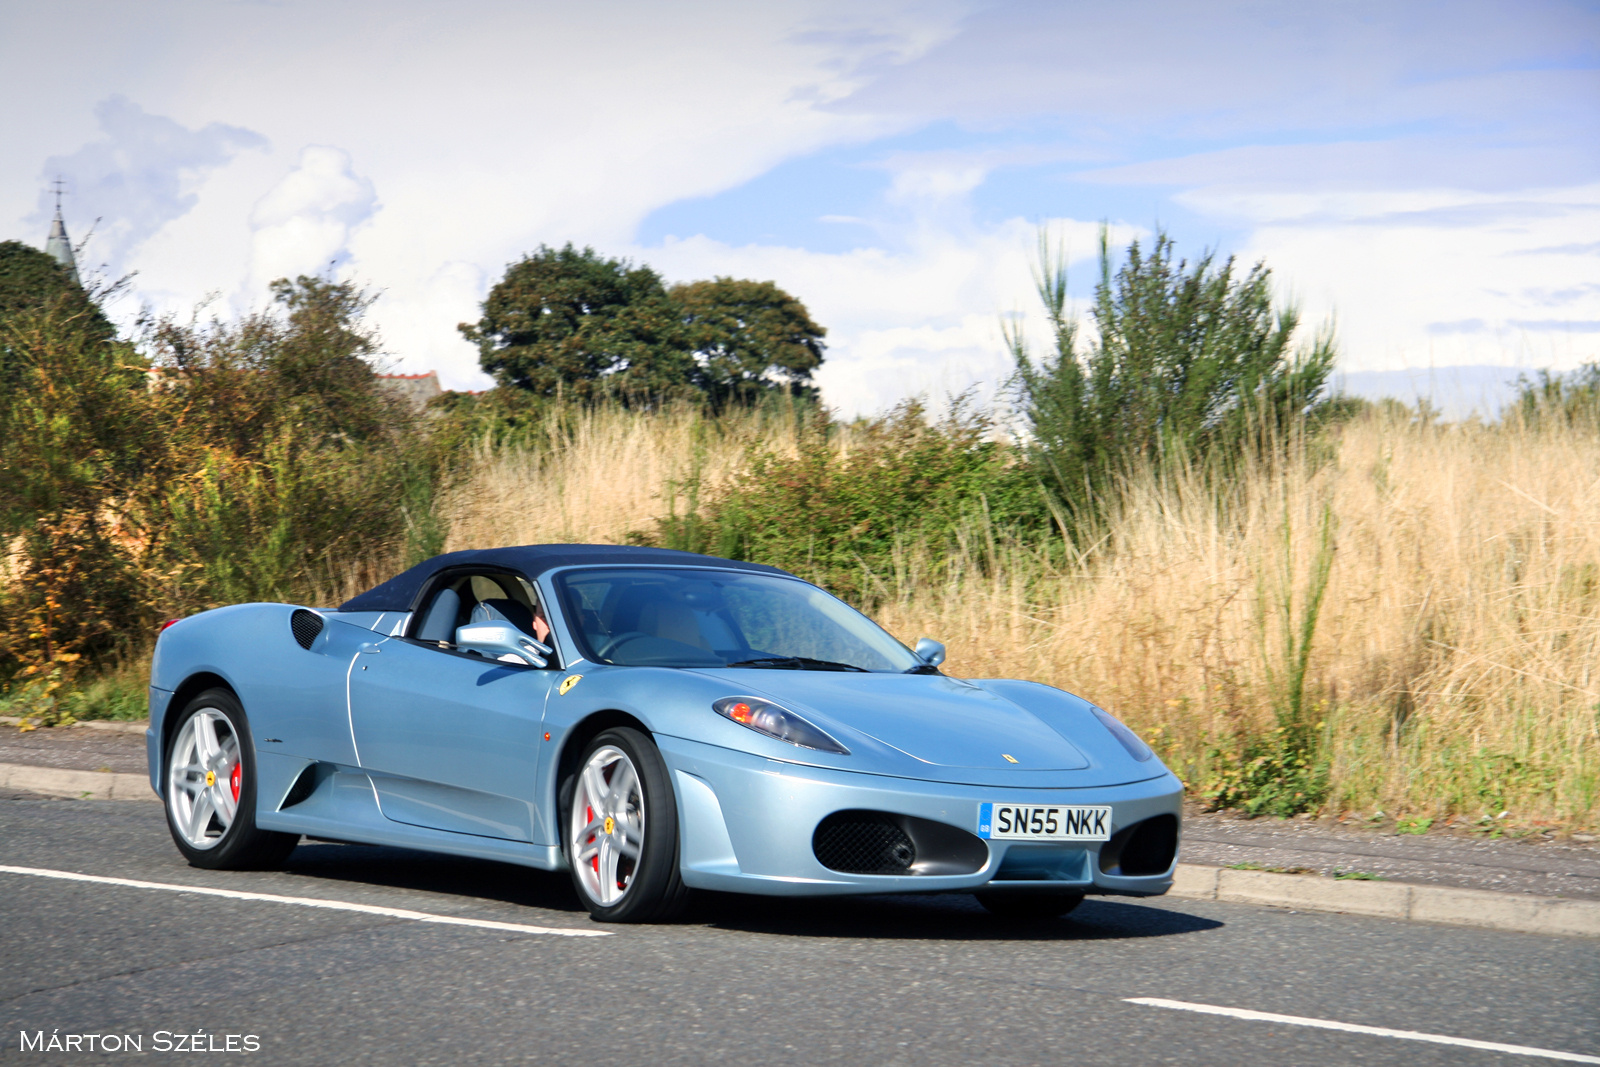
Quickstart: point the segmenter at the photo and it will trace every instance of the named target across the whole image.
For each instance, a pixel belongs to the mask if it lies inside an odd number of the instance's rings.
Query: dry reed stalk
[[[542,426],[538,448],[478,448],[470,476],[440,504],[448,523],[447,550],[536,543],[623,543],[631,531],[650,530],[691,486],[704,493],[716,493],[746,465],[750,446],[792,452],[795,439],[794,420],[756,412],[740,412],[713,420],[686,406],[652,414],[604,406],[553,412]]]

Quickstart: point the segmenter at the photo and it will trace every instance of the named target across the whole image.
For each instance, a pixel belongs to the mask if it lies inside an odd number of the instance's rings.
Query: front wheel
[[[165,807],[169,829],[177,847],[192,865],[210,869],[255,869],[279,866],[297,844],[298,835],[259,830],[255,824],[256,778],[255,753],[246,717],[236,697],[225,689],[212,689],[200,694],[185,706],[166,753]]]
[[[1036,921],[1054,918],[1067,914],[1077,907],[1085,897],[1082,893],[1062,892],[988,892],[976,894],[977,899],[982,906],[997,918],[1008,921]]]
[[[667,768],[655,745],[644,733],[627,727],[603,731],[586,746],[575,773],[563,787],[564,845],[577,893],[595,920],[605,922],[647,922],[668,920],[683,910],[689,894],[680,877],[676,805]]]

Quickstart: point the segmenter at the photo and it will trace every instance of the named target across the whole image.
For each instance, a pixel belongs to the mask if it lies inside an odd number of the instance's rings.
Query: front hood
[[[1091,764],[1086,755],[1037,716],[1017,704],[967,682],[944,676],[781,670],[729,669],[699,671],[741,688],[750,695],[765,696],[815,721],[818,726],[837,734],[836,724],[867,736],[932,768],[1026,771],[1082,770]],[[849,746],[849,736],[839,736]]]

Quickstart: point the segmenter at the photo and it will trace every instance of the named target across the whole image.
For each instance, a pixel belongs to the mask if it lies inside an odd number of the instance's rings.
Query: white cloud
[[[297,166],[256,204],[250,219],[253,232],[249,291],[260,292],[274,279],[337,270],[347,258],[352,229],[369,219],[377,208],[377,197],[371,181],[353,172],[350,156],[340,149],[324,146],[308,146],[302,150]]]
[[[98,216],[89,253],[92,264],[107,263],[113,276],[132,268],[139,246],[168,224],[193,210],[199,199],[198,188],[211,172],[227,164],[241,150],[267,148],[266,139],[251,130],[214,122],[192,130],[167,117],[150,114],[121,94],[103,99],[94,109],[101,135],[73,152],[49,157],[39,172],[45,182],[63,176],[78,212],[86,205]],[[40,194],[37,210],[27,220],[41,232],[51,210],[48,194]]]
[[[829,328],[827,361],[816,376],[826,402],[847,416],[872,412],[919,393],[936,402],[975,386],[980,397],[992,397],[1012,371],[998,327],[1001,315],[1022,312],[1036,346],[1042,338],[1032,275],[1038,232],[1035,222],[1014,219],[981,230],[912,226],[892,243],[900,249],[869,248],[840,253],[817,253],[798,248],[753,245],[733,247],[700,236],[631,252],[676,281],[722,274],[772,281],[803,300],[815,319]],[[1099,223],[1057,218],[1045,223],[1080,269],[1096,252]],[[1121,227],[1112,230],[1113,241],[1126,241],[1135,231]]]
[[[1576,257],[1562,248],[1600,242],[1600,184],[1570,188],[1494,194],[1445,189],[1387,191],[1271,192],[1223,188],[1199,189],[1178,198],[1199,212],[1248,221],[1252,234],[1240,258],[1265,258],[1287,294],[1301,297],[1309,319],[1336,316],[1345,370],[1369,371],[1408,366],[1487,364],[1566,368],[1600,356],[1600,288],[1577,283],[1600,274],[1600,252]]]
[[[970,15],[961,32],[875,80],[841,106],[867,113],[907,114],[986,125],[1039,117],[1071,125],[1080,136],[1116,142],[1141,141],[1153,134],[1181,139],[1258,134],[1262,129],[1288,129],[1303,137],[1362,125],[1481,119],[1520,125],[1533,115],[1563,114],[1593,131],[1597,115],[1571,88],[1571,78],[1593,86],[1593,56],[1600,29],[1591,6],[1562,0],[1528,0],[1518,5],[1472,0],[1442,6],[1361,0],[1322,5],[1251,0],[1202,4],[1149,0],[1108,3],[1025,0],[986,6]]]

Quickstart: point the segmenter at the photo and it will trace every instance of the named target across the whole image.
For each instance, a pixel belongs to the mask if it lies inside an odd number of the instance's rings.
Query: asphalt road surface
[[[0,1061],[54,1063],[123,1060],[129,1053],[21,1052],[22,1036],[138,1035],[147,1059],[196,1062],[175,1036],[221,1048],[250,1034],[260,1050],[225,1057],[274,1064],[1020,1064],[1126,1065],[1535,1064],[1559,1059],[1133,1003],[1143,997],[1600,1057],[1600,946],[1594,942],[1205,902],[1090,899],[1068,918],[1019,928],[997,923],[966,896],[864,898],[813,903],[720,896],[700,901],[688,921],[664,927],[595,926],[579,908],[563,876],[391,849],[303,843],[283,873],[217,873],[188,868],[169,841],[158,805],[43,799],[17,794],[0,797],[0,884]],[[42,870],[237,892],[233,897],[47,876]],[[251,894],[334,903],[349,911],[252,898]]]

